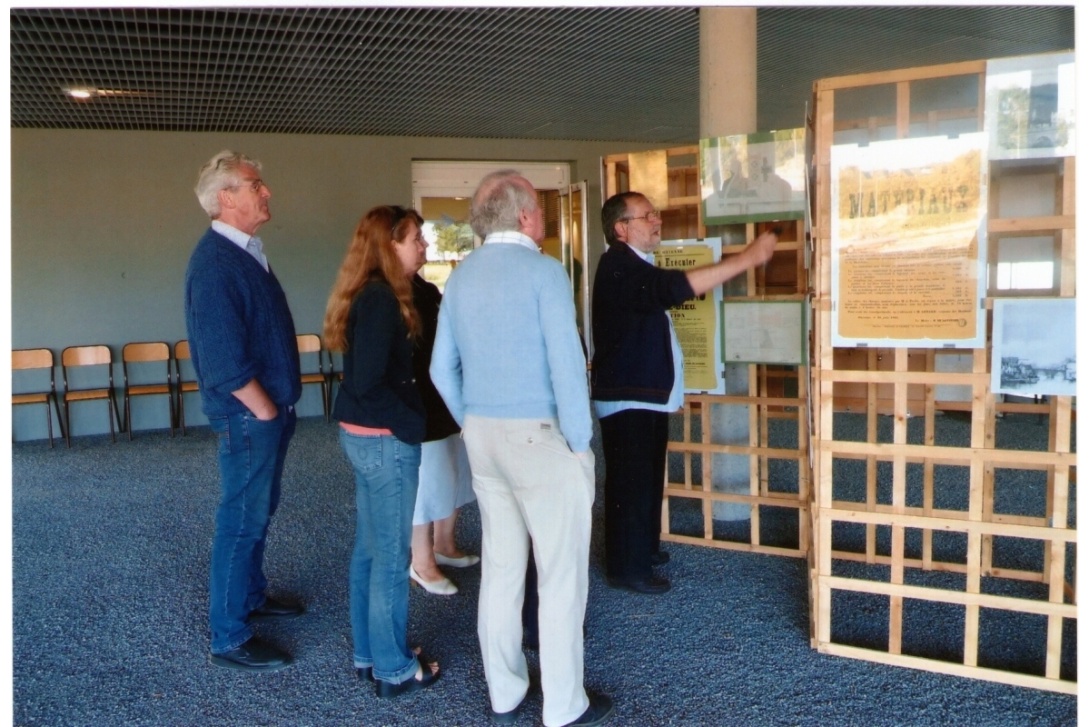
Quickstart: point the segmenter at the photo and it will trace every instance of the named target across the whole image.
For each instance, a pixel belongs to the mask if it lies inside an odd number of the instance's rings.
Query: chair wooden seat
[[[148,384],[146,385],[129,385],[129,391],[131,395],[159,395],[173,393],[169,384]]]
[[[73,391],[65,393],[65,400],[69,402],[78,401],[96,400],[108,398],[112,393],[109,387],[94,389],[86,389]]]
[[[48,393],[26,393],[22,394],[12,394],[12,402],[14,405],[29,404],[39,404],[43,403],[48,404],[51,398]]]

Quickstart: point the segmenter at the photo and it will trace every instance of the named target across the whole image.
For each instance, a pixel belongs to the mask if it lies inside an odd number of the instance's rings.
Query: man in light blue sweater
[[[532,545],[537,566],[543,722],[548,727],[601,724],[613,711],[609,696],[586,692],[583,686],[583,623],[587,596],[591,511],[595,491],[594,458],[590,450],[592,430],[585,359],[575,324],[576,316],[569,280],[559,262],[540,253],[545,221],[531,183],[510,169],[487,175],[473,196],[470,218],[472,228],[485,242],[456,268],[446,284],[430,370],[432,380],[463,430],[482,521],[482,579],[479,601],[478,630],[494,721],[505,725],[515,722],[529,686],[521,617],[528,552]]]

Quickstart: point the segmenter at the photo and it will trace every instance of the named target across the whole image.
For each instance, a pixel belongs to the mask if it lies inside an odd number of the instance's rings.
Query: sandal
[[[438,669],[433,672],[430,666],[432,662],[423,654],[419,654],[417,657],[418,667],[417,675],[407,680],[397,684],[380,680],[375,680],[376,694],[379,698],[390,698],[428,688],[438,680],[441,673]]]

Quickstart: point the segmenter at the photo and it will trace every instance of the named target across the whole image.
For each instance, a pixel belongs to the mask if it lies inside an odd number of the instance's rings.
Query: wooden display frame
[[[820,80],[814,84],[815,194],[813,201],[814,281],[813,357],[811,366],[813,475],[812,530],[814,545],[809,553],[812,645],[824,653],[1071,694],[1076,694],[1076,682],[1060,673],[1066,629],[1077,619],[1074,581],[1069,575],[1078,536],[1069,502],[1077,460],[1071,448],[1075,397],[1052,397],[1045,403],[1023,404],[1000,402],[990,389],[988,349],[971,350],[972,370],[958,373],[935,371],[936,349],[835,349],[832,344],[830,149],[840,134],[867,135],[873,140],[983,130],[985,60]],[[993,184],[989,183],[988,260],[999,236],[1030,232],[1056,236],[1056,295],[1075,297],[1075,164],[1071,157],[1056,160],[1055,214],[1028,218],[1000,218]],[[1043,665],[1033,673],[982,663],[982,613],[994,611],[1044,618]],[[960,656],[912,653],[905,649],[905,614],[908,603],[954,609],[964,623]],[[854,597],[862,593],[888,612],[883,648],[834,639],[845,613],[834,614],[834,600]],[[996,508],[997,475],[1008,470],[1039,473],[1045,484],[1045,512],[1035,515],[1001,513]],[[1046,451],[1000,449],[996,442],[997,419],[1007,413],[1037,413],[1048,422],[1048,442]],[[936,105],[921,112],[912,106],[913,85],[960,78],[978,81],[977,103],[955,108]],[[1041,568],[1012,568],[995,562],[996,543],[1008,538],[1038,542],[1042,551]],[[966,508],[939,508],[934,476],[938,467],[952,467],[967,482]],[[969,413],[969,446],[937,446],[934,432],[943,411]],[[868,113],[839,113],[836,104],[838,94],[878,89],[894,104]],[[839,440],[834,432],[834,414],[848,411],[865,416],[866,441]],[[986,578],[1040,584],[1041,597],[998,595]],[[842,472],[854,462],[866,473],[862,498],[845,498]],[[938,537],[965,540],[962,560],[937,558],[934,544]],[[962,402],[937,401],[936,386],[966,386],[972,397]],[[862,530],[865,543],[862,548],[841,548],[837,535]],[[989,179],[1019,173],[1019,165],[992,161]],[[922,442],[908,441],[911,417],[924,417]],[[921,480],[922,503],[909,503],[909,479]],[[881,437],[879,416],[891,415],[891,436]],[[934,584],[942,574],[954,574],[958,588]],[[879,496],[880,482],[890,481],[889,497]],[[858,572],[876,568],[881,577],[862,578]],[[993,297],[982,300],[990,322]]]

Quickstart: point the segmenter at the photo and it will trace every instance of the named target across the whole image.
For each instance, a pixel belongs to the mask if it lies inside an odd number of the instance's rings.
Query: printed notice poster
[[[718,317],[722,298],[722,288],[717,289],[670,309],[669,313],[684,357],[684,393],[725,393],[725,384],[721,375],[721,361]],[[711,264],[720,259],[722,246],[720,238],[708,238],[703,240],[683,240],[665,241],[654,251],[655,263],[657,267],[683,270]]]
[[[833,346],[980,348],[986,343],[982,303],[985,293],[984,246],[987,166],[985,134],[977,132],[956,138],[932,137],[870,143],[864,147],[852,145],[835,146],[831,149]]]
[[[1075,53],[1067,52],[991,60],[987,63],[985,87],[985,127],[990,135],[989,159],[1012,159],[1075,156],[1076,103],[1075,80]]]
[[[806,143],[805,128],[703,139],[699,143],[699,157],[704,224],[729,224],[803,218],[806,204]]]

